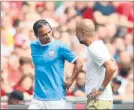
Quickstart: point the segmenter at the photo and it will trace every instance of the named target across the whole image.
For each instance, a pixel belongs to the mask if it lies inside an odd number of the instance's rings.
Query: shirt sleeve
[[[95,46],[91,49],[90,50],[92,58],[94,61],[98,66],[102,66],[106,61],[111,59],[111,56],[106,46],[104,45],[100,45],[102,46],[96,46],[95,48]]]
[[[61,55],[63,58],[64,59],[71,63],[75,63],[74,62],[77,58],[76,54],[70,49],[69,48],[65,43],[64,46],[63,44],[60,50]]]
[[[33,45],[34,44],[30,43],[31,51],[31,57],[33,54]]]

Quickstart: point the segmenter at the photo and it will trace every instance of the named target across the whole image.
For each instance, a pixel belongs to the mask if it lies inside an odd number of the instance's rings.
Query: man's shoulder
[[[60,40],[55,39],[55,43],[59,44],[63,44],[64,43]]]
[[[58,40],[54,40],[56,41],[54,42],[56,46],[61,47],[65,45],[62,41]]]
[[[89,47],[88,45],[88,49],[93,51],[98,50],[104,49],[106,47],[103,41],[101,40],[100,40],[93,42]]]

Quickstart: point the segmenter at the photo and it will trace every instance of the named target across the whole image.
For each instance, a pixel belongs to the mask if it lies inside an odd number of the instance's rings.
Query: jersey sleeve
[[[35,42],[31,42],[30,45],[31,50],[31,54],[32,56],[37,54],[38,52],[38,48],[36,48]]]
[[[90,52],[91,52],[91,55],[93,60],[98,66],[102,66],[106,61],[111,59],[111,56],[106,46],[104,45],[100,46],[97,46],[93,48],[92,48]]]
[[[31,41],[30,45],[31,51],[31,57],[33,54],[33,45]]]
[[[71,63],[75,63],[73,62],[77,59],[77,55],[70,49],[69,48],[66,44],[63,44],[60,50],[61,56],[64,60],[66,60]]]

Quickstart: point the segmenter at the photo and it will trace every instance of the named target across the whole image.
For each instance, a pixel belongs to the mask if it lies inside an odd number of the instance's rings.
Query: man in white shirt
[[[76,35],[80,43],[86,45],[87,47],[87,64],[86,81],[85,90],[87,98],[88,98],[86,106],[86,109],[112,109],[113,100],[111,87],[110,82],[114,73],[116,69],[116,63],[114,59],[113,59],[108,51],[107,47],[104,44],[102,40],[99,40],[97,35],[95,32],[95,26],[93,22],[91,20],[87,19],[83,19],[77,22],[76,31]]]

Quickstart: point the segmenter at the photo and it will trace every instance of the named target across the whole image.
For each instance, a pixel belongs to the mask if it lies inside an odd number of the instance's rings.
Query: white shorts
[[[67,108],[71,109],[72,107],[71,108],[72,105],[71,104],[67,104],[65,100],[62,99],[58,101],[46,101],[38,100],[33,98],[30,104],[28,109],[69,109]]]

